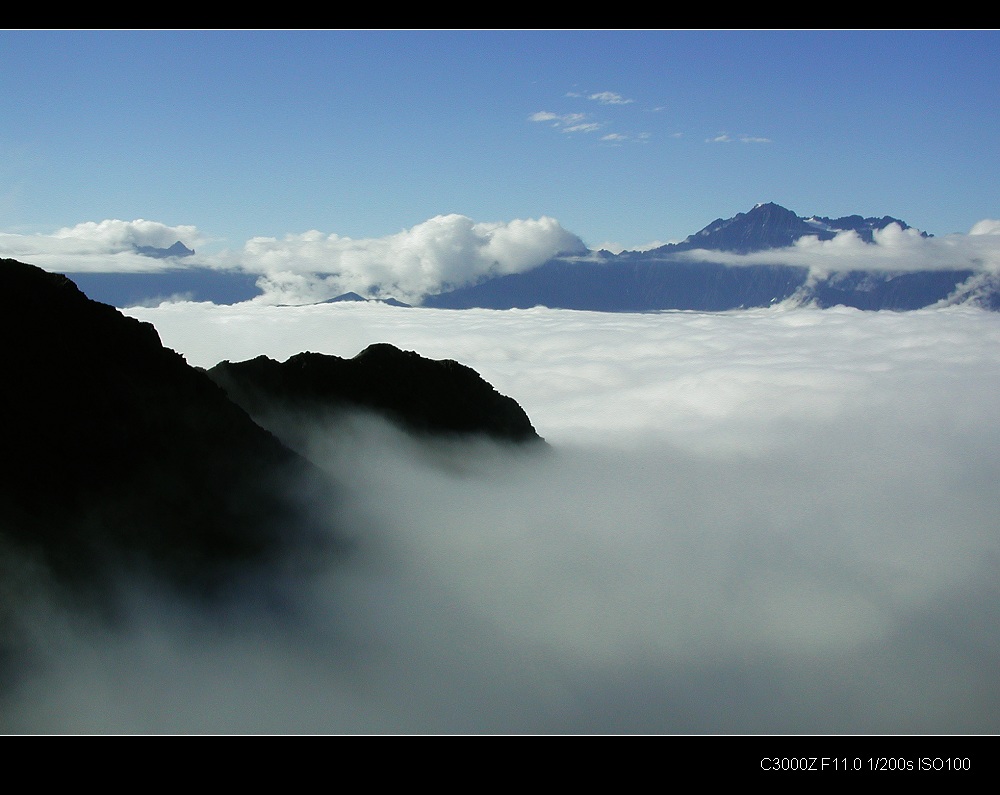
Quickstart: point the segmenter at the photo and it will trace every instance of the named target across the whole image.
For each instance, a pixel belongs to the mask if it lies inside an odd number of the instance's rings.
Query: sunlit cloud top
[[[586,250],[581,240],[548,217],[499,223],[478,223],[463,215],[441,215],[393,235],[375,239],[355,239],[314,231],[286,236],[281,239],[261,237],[249,240],[240,256],[244,269],[264,274],[260,284],[270,302],[297,303],[328,299],[352,290],[366,297],[390,297],[412,303],[429,293],[474,283],[484,278],[519,272],[539,265],[560,253],[580,254]]]

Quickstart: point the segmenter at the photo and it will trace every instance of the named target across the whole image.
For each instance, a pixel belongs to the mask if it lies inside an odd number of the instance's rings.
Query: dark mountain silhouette
[[[31,617],[44,605],[85,612],[88,622],[99,615],[119,627],[121,585],[152,584],[212,605],[249,605],[289,615],[283,590],[288,577],[297,580],[342,559],[350,544],[331,522],[342,497],[340,488],[320,469],[258,423],[215,382],[226,374],[289,415],[307,404],[329,406],[333,400],[385,413],[424,435],[481,433],[511,440],[538,438],[519,405],[497,393],[471,369],[450,361],[432,362],[386,345],[371,346],[349,362],[305,353],[283,365],[261,358],[242,365],[220,365],[211,376],[162,345],[155,328],[85,296],[70,279],[11,259],[0,260],[2,379],[0,413],[5,431],[0,452],[0,695],[29,665],[36,642]]]
[[[305,405],[348,404],[381,412],[422,433],[481,433],[510,440],[538,439],[525,414],[513,400],[499,394],[471,369],[452,361],[434,362],[387,345],[373,345],[351,360],[305,353],[282,365],[262,357],[240,365],[222,363],[210,373],[188,365],[181,355],[163,346],[154,327],[86,297],[70,279],[12,260],[0,260],[0,292],[5,300],[0,333],[5,352],[0,407],[5,437],[0,458],[0,591],[11,560],[33,560],[68,586],[98,586],[122,571],[146,570],[171,583],[205,594],[226,586],[236,575],[275,561],[317,555],[335,535],[316,521],[338,497],[326,475],[261,426],[215,382],[223,382],[253,411],[253,395],[295,412]]]
[[[203,371],[190,367],[180,355],[162,345],[154,328],[86,297],[69,279],[13,260],[0,260],[0,289],[5,299],[0,328],[5,354],[0,414],[5,426],[0,472],[0,546],[36,558],[62,582],[91,585],[122,566],[146,568],[172,582],[200,589],[216,587],[243,565],[254,565],[291,551],[299,542],[320,537],[292,487],[314,489],[317,500],[326,488],[317,470],[252,421]]]
[[[500,441],[521,442],[541,440],[524,411],[514,399],[500,394],[473,369],[451,360],[429,360],[412,351],[403,351],[391,345],[383,343],[371,345],[351,359],[309,352],[300,353],[281,363],[263,356],[239,363],[222,362],[207,372],[231,398],[262,424],[277,432],[278,416],[291,412],[298,417],[324,418],[342,410],[363,409],[379,413],[412,432],[437,435],[483,435]]]
[[[641,312],[667,309],[717,311],[766,306],[789,300],[821,306],[845,305],[865,309],[908,310],[922,308],[962,293],[963,287],[975,274],[967,269],[904,272],[852,271],[811,279],[808,267],[780,264],[730,266],[719,262],[691,260],[682,255],[695,249],[743,254],[787,247],[806,235],[828,240],[842,232],[851,231],[870,244],[875,232],[893,224],[909,230],[907,223],[891,217],[866,218],[856,215],[839,218],[815,217],[804,218],[776,204],[766,203],[728,219],[718,219],[681,242],[646,251],[627,251],[617,255],[603,250],[586,257],[556,258],[526,272],[506,275],[425,298],[421,306],[441,308],[526,308],[534,306],[616,312]],[[995,283],[983,282],[975,292],[961,295],[991,309],[1000,308],[1000,294]]]

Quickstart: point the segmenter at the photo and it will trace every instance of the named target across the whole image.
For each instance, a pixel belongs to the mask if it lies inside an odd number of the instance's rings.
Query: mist
[[[342,486],[344,499],[330,509],[330,529],[351,539],[352,554],[307,576],[278,575],[266,600],[253,591],[212,607],[189,602],[142,582],[122,581],[122,617],[113,625],[62,609],[57,597],[39,598],[31,623],[33,662],[0,704],[0,727],[9,732],[866,734],[995,733],[1000,725],[1000,685],[994,671],[1000,650],[997,444],[1000,440],[1000,314],[962,307],[901,313],[779,308],[715,314],[676,312],[628,315],[549,310],[427,310],[354,303],[291,307],[176,303],[127,311],[155,325],[164,341],[199,367],[263,354],[282,360],[303,349],[349,357],[375,341],[466,364],[524,407],[548,448],[528,451],[479,440],[427,442],[363,413],[301,428],[304,452]]]

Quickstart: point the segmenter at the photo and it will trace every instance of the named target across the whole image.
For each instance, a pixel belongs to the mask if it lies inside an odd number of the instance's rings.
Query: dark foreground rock
[[[31,559],[62,584],[92,585],[122,572],[145,568],[173,583],[199,590],[216,588],[238,572],[326,538],[306,506],[317,508],[332,497],[320,472],[252,421],[204,372],[187,364],[183,357],[162,345],[154,328],[86,297],[69,279],[13,260],[0,260],[0,343],[3,347],[0,417],[5,432],[0,462],[0,555],[9,570],[11,560]]]
[[[267,426],[269,415],[289,412],[297,416],[323,418],[340,411],[360,409],[380,414],[413,433],[440,436],[482,435],[499,441],[519,443],[542,441],[518,402],[500,393],[471,368],[451,360],[432,360],[383,342],[370,346],[351,359],[309,352],[298,354],[281,363],[264,356],[238,363],[224,361],[208,371],[211,378],[228,392],[231,399]]]
[[[475,434],[516,443],[540,440],[524,411],[513,399],[500,394],[472,369],[451,360],[433,361],[385,344],[372,345],[351,360],[305,352],[282,364],[263,357],[236,364],[224,362],[208,372],[188,365],[182,356],[162,345],[154,326],[123,315],[114,307],[91,300],[69,279],[14,260],[0,260],[0,342],[3,351],[0,414],[5,439],[0,454],[0,598],[15,561],[29,560],[62,584],[88,587],[140,569],[199,592],[225,586],[235,574],[291,556],[308,559],[336,535],[325,525],[336,510],[337,496],[328,476],[256,421],[270,410],[328,415],[330,411],[359,408],[384,414],[413,433],[452,436]]]

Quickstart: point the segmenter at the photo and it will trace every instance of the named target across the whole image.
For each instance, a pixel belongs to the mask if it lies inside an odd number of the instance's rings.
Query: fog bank
[[[1000,315],[962,308],[904,313],[811,310],[611,315],[537,309],[511,312],[410,310],[374,305],[279,307],[174,304],[128,312],[157,326],[164,341],[201,366],[263,354],[282,359],[302,349],[347,356],[382,340],[433,358],[457,358],[519,402],[552,448],[546,453],[518,452],[483,442],[423,444],[368,416],[310,428],[308,454],[347,489],[330,522],[356,540],[355,552],[343,565],[291,582],[267,605],[249,598],[212,614],[135,583],[126,588],[129,619],[116,631],[54,611],[35,622],[37,666],[4,701],[0,726],[8,731],[133,732],[310,732],[995,733],[1000,726],[1000,686],[993,671],[1000,647],[997,443],[1000,439]]]

